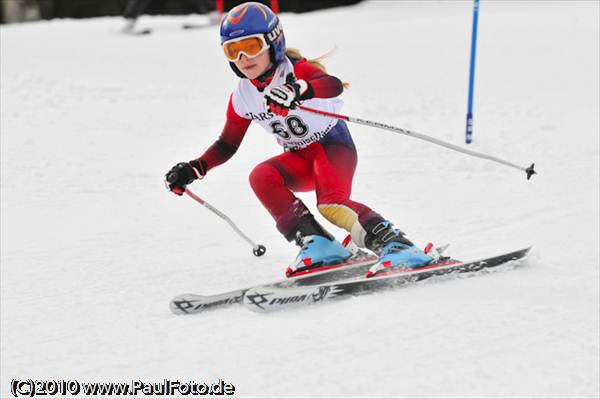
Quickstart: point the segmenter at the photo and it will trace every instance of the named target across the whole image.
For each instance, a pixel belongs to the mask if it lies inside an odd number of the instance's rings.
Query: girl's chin
[[[267,71],[268,67],[261,70],[260,69],[258,65],[255,65],[249,68],[243,68],[239,66],[238,65],[238,69],[246,76],[246,78],[251,80],[257,78]]]
[[[244,72],[244,74],[248,80],[249,79],[252,80],[257,78],[261,75],[251,72]]]
[[[260,75],[261,74],[256,73],[257,69],[256,67],[250,67],[252,68],[242,69],[243,74],[249,79],[253,79]]]

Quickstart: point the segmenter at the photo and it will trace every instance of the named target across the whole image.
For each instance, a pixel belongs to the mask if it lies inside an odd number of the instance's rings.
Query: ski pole
[[[534,169],[534,162],[528,167],[523,167],[512,163],[497,157],[481,153],[463,148],[446,142],[426,135],[410,131],[409,130],[393,126],[378,122],[371,121],[355,117],[347,116],[320,110],[300,105],[298,108],[311,113],[327,116],[346,121],[359,124],[378,128],[391,131],[413,137],[445,147],[455,151],[464,153],[468,155],[496,162],[506,166],[514,168],[525,172],[529,181],[532,175],[537,173]]]
[[[260,244],[256,244],[238,228],[236,224],[226,215],[199,197],[190,190],[186,188],[184,193],[186,194],[195,201],[204,206],[208,209],[227,222],[235,231],[239,235],[253,247],[253,254],[256,256],[260,256],[264,255],[266,251],[266,247]]]

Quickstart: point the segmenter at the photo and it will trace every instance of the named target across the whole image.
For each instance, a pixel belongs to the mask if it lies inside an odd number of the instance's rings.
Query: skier
[[[135,33],[134,28],[137,21],[140,15],[144,14],[148,7],[152,2],[152,0],[129,0],[126,5],[123,15],[126,21],[125,25],[122,29],[123,33]],[[207,7],[205,3],[206,0],[194,0],[195,6],[195,12],[202,14],[208,14]],[[143,33],[150,33],[148,29],[139,32]],[[212,14],[208,17],[212,20],[215,18]]]
[[[123,29],[123,33],[128,33],[133,32],[136,22],[138,18],[146,9],[152,0],[129,0],[125,8],[123,16],[126,21],[126,23]]]
[[[317,221],[302,201],[294,196],[294,192],[315,191],[319,211],[327,220],[349,232],[354,242],[360,247],[369,249],[380,257],[376,268],[415,268],[428,264],[433,259],[419,249],[386,219],[365,205],[350,199],[352,182],[357,160],[356,149],[346,123],[340,120],[309,114],[297,109],[299,102],[329,112],[338,113],[344,103],[338,97],[346,86],[337,78],[328,74],[319,60],[306,60],[296,49],[286,48],[286,41],[279,18],[265,5],[254,2],[247,2],[233,8],[221,22],[220,31],[222,48],[231,68],[240,80],[228,103],[225,125],[219,138],[200,157],[189,162],[178,163],[166,174],[168,190],[182,196],[187,185],[204,177],[209,170],[225,162],[235,154],[251,122],[257,122],[283,146],[284,152],[257,165],[249,175],[250,185],[261,202],[275,220],[277,228],[288,241],[294,241],[301,249],[285,273],[289,275],[313,267],[342,262],[352,254],[321,225]]]

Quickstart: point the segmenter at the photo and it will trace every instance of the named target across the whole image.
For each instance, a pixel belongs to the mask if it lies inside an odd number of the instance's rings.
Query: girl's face
[[[269,51],[267,50],[256,56],[257,57],[249,58],[246,55],[242,54],[239,60],[234,62],[237,68],[249,79],[255,79],[261,75],[268,70],[271,66]]]

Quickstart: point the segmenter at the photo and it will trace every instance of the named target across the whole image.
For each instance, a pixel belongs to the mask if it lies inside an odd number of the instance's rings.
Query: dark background
[[[84,18],[106,16],[117,16],[122,15],[129,0],[0,0],[1,2],[10,1],[18,2],[20,6],[38,8],[40,19],[67,18]],[[152,0],[143,14],[158,15],[175,15],[195,13],[199,12],[196,0]],[[356,4],[362,0],[279,0],[280,11],[287,12],[306,12],[326,8]],[[225,12],[236,5],[245,2],[242,0],[224,0],[224,6]],[[205,0],[207,11],[215,10],[215,0]],[[0,7],[0,20],[4,23],[4,7]],[[270,6],[269,0],[255,0]]]

